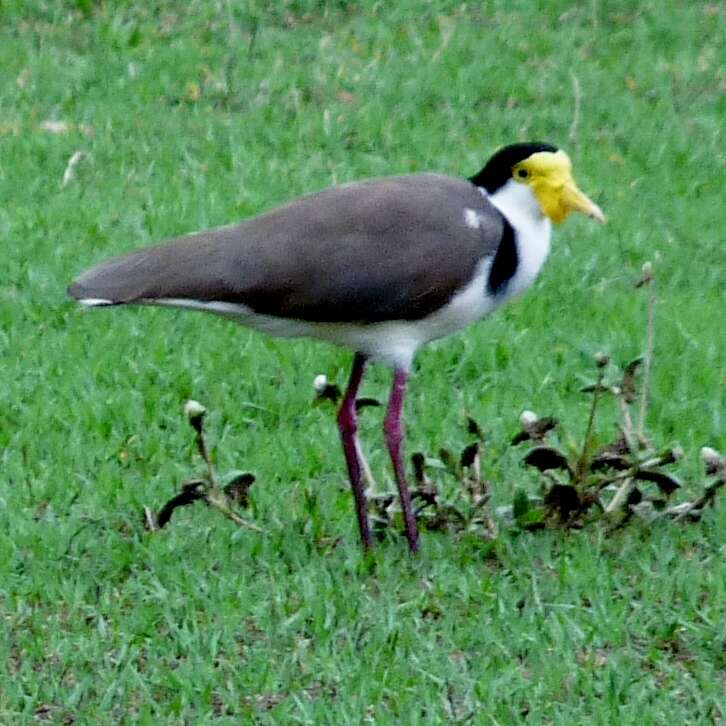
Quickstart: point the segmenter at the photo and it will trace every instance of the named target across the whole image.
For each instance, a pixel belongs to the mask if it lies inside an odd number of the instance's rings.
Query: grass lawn
[[[510,503],[516,487],[535,492],[538,483],[509,445],[522,408],[560,417],[572,438],[583,436],[589,400],[578,391],[592,375],[592,353],[601,350],[624,363],[644,350],[644,296],[632,288],[645,260],[655,262],[659,299],[649,432],[660,445],[681,444],[686,452],[678,471],[696,492],[701,480],[700,446],[726,449],[726,388],[724,159],[726,9],[719,3],[639,1],[315,2],[9,0],[0,4],[0,463],[0,723],[403,723],[723,723],[726,715],[726,507],[723,502],[694,525],[637,523],[611,535],[596,525],[579,532],[502,533],[493,546],[471,537],[424,532],[421,557],[410,559],[404,539],[391,535],[363,562],[332,407],[312,404],[312,380],[318,372],[343,385],[352,355],[321,343],[271,340],[220,319],[168,310],[83,311],[65,298],[65,285],[84,268],[108,256],[179,234],[243,218],[305,192],[357,178],[426,170],[472,175],[501,144],[528,139],[550,140],[570,152],[579,184],[610,216],[605,228],[577,218],[556,230],[552,256],[534,289],[494,317],[421,353],[407,406],[409,452],[466,444],[465,414],[473,415],[488,433],[484,469],[498,506]],[[249,515],[266,533],[243,531],[201,505],[179,511],[168,528],[151,534],[142,527],[143,506],[159,507],[188,475],[204,471],[180,409],[190,396],[209,406],[208,431],[220,473],[246,469],[257,474]],[[363,413],[363,441],[378,481],[392,487],[377,409]],[[364,386],[364,395],[386,397],[391,373],[377,366]],[[613,438],[617,415],[606,406],[600,421],[600,440]],[[69,160],[77,150],[86,154],[63,185]]]

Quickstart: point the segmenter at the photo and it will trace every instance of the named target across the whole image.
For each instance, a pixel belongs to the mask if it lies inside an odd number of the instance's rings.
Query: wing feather
[[[421,319],[442,306],[473,277],[481,257],[495,254],[503,232],[503,218],[471,182],[440,175],[424,174],[343,185],[295,200],[284,206],[235,225],[184,236],[107,261],[83,274],[68,290],[73,298],[103,300],[115,304],[160,302],[169,298],[242,304],[261,314],[317,322],[371,322]]]

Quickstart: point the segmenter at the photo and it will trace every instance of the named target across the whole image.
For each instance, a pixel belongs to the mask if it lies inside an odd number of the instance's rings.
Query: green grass
[[[718,51],[726,14],[716,3],[606,2],[312,2],[159,2],[11,1],[0,4],[0,411],[0,723],[25,723],[41,717],[85,723],[436,723],[471,717],[471,723],[720,723],[726,715],[726,507],[721,504],[698,525],[636,525],[606,538],[600,530],[501,537],[491,552],[476,540],[425,533],[421,557],[411,562],[403,540],[391,537],[363,564],[331,409],[311,406],[313,376],[321,371],[343,384],[351,354],[321,344],[269,340],[219,319],[162,310],[81,311],[65,298],[65,285],[83,268],[108,256],[170,236],[242,218],[301,193],[359,177],[428,170],[471,175],[500,144],[528,138],[548,139],[568,149],[581,185],[610,215],[607,228],[574,219],[557,231],[552,258],[532,292],[494,317],[421,353],[407,408],[410,451],[464,443],[463,412],[474,415],[489,433],[485,472],[494,483],[496,504],[508,503],[516,486],[535,487],[507,444],[523,407],[561,417],[574,436],[584,429],[588,400],[577,392],[598,349],[626,362],[643,349],[644,301],[631,287],[645,260],[656,260],[660,299],[650,430],[657,442],[684,445],[683,476],[699,478],[698,446],[726,447],[723,212],[725,75]],[[211,407],[208,428],[220,472],[243,468],[257,473],[252,514],[266,535],[243,532],[202,506],[182,510],[162,534],[142,531],[141,508],[160,506],[191,471],[202,470],[180,408],[189,396]],[[375,474],[391,485],[376,411],[365,411],[363,435]],[[90,153],[71,184],[60,186],[68,159],[78,149]],[[385,397],[390,373],[376,369],[364,394]],[[70,124],[65,134],[41,130],[47,119]],[[582,91],[573,139],[574,75]],[[612,436],[614,416],[603,417],[601,437]]]

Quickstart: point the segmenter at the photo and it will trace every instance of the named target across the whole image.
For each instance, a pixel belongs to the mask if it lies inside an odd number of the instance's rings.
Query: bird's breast
[[[551,222],[544,217],[539,220],[524,220],[514,225],[518,261],[516,270],[507,284],[502,296],[505,300],[520,294],[533,284],[543,266],[549,253],[551,241]]]

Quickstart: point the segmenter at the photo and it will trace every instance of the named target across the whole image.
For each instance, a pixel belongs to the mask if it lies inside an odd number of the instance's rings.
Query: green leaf
[[[563,453],[554,447],[548,446],[537,446],[530,450],[523,459],[524,464],[537,468],[541,471],[556,469],[570,470],[570,466],[566,457]]]
[[[513,500],[513,515],[518,522],[525,516],[530,509],[530,501],[526,492],[521,489],[516,489]]]
[[[524,529],[529,530],[534,530],[542,528],[545,523],[546,514],[544,510],[540,508],[531,508],[522,516],[517,519],[517,524]]]
[[[449,471],[456,476],[458,476],[459,472],[458,460],[452,452],[444,446],[439,449],[439,455],[440,459]]]

